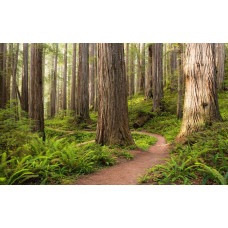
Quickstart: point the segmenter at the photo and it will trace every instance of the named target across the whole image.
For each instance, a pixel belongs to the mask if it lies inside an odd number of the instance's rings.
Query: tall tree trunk
[[[24,43],[23,46],[23,66],[22,83],[22,100],[21,98],[22,104],[21,102],[22,109],[26,112],[28,112],[28,43]]]
[[[177,117],[179,120],[182,116],[182,89],[183,73],[182,69],[183,65],[182,56],[183,58],[182,52],[183,54],[183,46],[180,42],[178,45],[179,46],[179,50],[178,55],[179,53],[178,60],[178,72],[179,70],[178,79],[178,93],[177,110]]]
[[[99,98],[98,121],[96,136],[96,143],[103,145],[130,145],[134,144],[130,131],[129,124],[128,115],[127,92],[127,86],[126,75],[124,59],[124,44],[98,44],[99,68],[98,84]]]
[[[78,78],[77,97],[77,114],[80,118],[80,121],[84,121],[88,119],[89,119],[89,44],[87,43],[80,43],[79,46],[79,59]]]
[[[135,46],[132,42],[130,52],[130,71],[129,86],[129,96],[131,96],[132,97],[135,93],[135,52],[134,48],[135,50]]]
[[[57,78],[57,72],[58,56],[58,44],[56,44],[55,55],[55,59],[53,72],[52,77],[53,75],[51,82],[52,86],[51,84],[51,94],[50,105],[51,107],[50,114],[51,118],[52,116],[53,118],[56,113],[56,94]]]
[[[217,88],[220,89],[224,89],[225,72],[225,44],[223,43],[216,43],[215,46],[216,65],[217,73]]]
[[[37,44],[37,43],[31,45],[32,51],[33,56],[31,57],[32,61],[31,64],[32,68],[31,73],[31,81],[32,86],[34,89],[31,94],[32,96],[33,106],[31,109],[31,117],[33,121],[33,131],[37,132],[41,133],[40,134],[43,138],[44,141],[45,139],[44,126],[44,116],[43,95],[43,91],[42,86],[43,82],[42,80],[43,76],[42,71],[42,55],[43,49],[42,44]]]
[[[127,43],[126,46],[126,52],[125,56],[126,62],[125,66],[126,72],[127,86],[127,94],[129,97],[129,43]]]
[[[7,62],[6,77],[7,75],[6,82],[6,103],[8,103],[10,99],[10,92],[12,73],[13,69],[12,71],[12,64],[13,60],[12,62],[13,45],[11,42],[9,45],[8,55]]]
[[[151,98],[152,98],[152,45],[149,45],[148,50],[148,57],[147,72],[145,80],[145,96],[146,100],[147,100]]]
[[[98,67],[98,61],[97,48],[97,44],[95,44],[94,52],[95,60],[94,64],[95,80],[95,87],[94,92],[95,90],[94,94],[95,92],[94,97],[95,97],[94,100],[94,111],[97,111],[98,109],[98,91],[97,87],[98,87],[97,83]]]
[[[187,43],[185,53],[185,65],[184,69],[186,77],[185,97],[184,106],[183,119],[180,132],[178,138],[189,136],[193,132],[197,131],[206,124],[210,124],[214,121],[218,121],[222,120],[219,110],[217,94],[216,82],[215,59],[215,45],[211,43]]]
[[[162,66],[163,54],[163,44],[161,43],[155,43],[154,45],[153,43],[152,56],[152,66],[153,84],[153,111],[155,112],[159,112],[161,108],[161,102],[163,95],[163,70]]]
[[[73,45],[73,51],[72,66],[72,78],[71,82],[72,80],[71,87],[71,110],[76,111],[76,107],[75,103],[76,99],[75,100],[76,96],[76,59],[77,45],[75,42]]]
[[[145,91],[145,44],[144,42],[141,46],[141,64],[140,62],[141,68],[141,75],[140,84],[139,88],[140,86],[140,91]]]
[[[89,46],[90,51],[89,58],[90,56],[89,71],[89,107],[94,106],[94,79],[95,81],[94,72],[94,45],[96,44],[91,43]]]
[[[11,99],[15,99],[13,100],[17,99],[17,82],[16,78],[17,72],[18,56],[19,50],[19,42],[16,47],[15,54],[13,58],[13,72],[12,87],[12,92]]]
[[[65,110],[67,109],[67,43],[65,44],[64,57],[64,74],[63,89],[63,96],[62,109]]]
[[[4,48],[5,44],[4,43],[0,43],[0,109],[3,109],[5,106],[4,102],[5,90],[5,82],[4,67]]]
[[[142,88],[140,88],[141,80],[141,67],[140,52],[140,43],[138,43],[137,46],[137,78],[136,91],[137,93],[141,91],[140,89]]]

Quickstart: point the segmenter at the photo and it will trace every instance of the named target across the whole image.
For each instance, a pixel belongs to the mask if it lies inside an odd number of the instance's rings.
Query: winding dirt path
[[[106,168],[91,174],[82,176],[78,179],[76,183],[72,184],[79,185],[136,185],[138,182],[137,178],[146,172],[146,169],[150,168],[155,165],[165,163],[165,159],[169,158],[170,156],[169,152],[170,148],[163,136],[155,134],[144,132],[139,132],[135,131],[131,133],[139,133],[156,137],[158,141],[146,151],[140,149],[129,151],[134,155],[134,159],[129,161],[123,161],[114,166]]]

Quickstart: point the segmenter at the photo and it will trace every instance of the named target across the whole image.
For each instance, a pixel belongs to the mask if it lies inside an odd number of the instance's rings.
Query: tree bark
[[[94,69],[94,45],[96,44],[91,43],[89,46],[90,51],[89,55],[90,59],[89,68],[89,107],[94,106],[94,81],[95,79],[94,72],[95,74]]]
[[[57,79],[57,72],[58,56],[58,44],[56,44],[55,55],[55,60],[54,65],[53,69],[54,68],[52,76],[53,76],[51,82],[52,86],[51,87],[51,94],[50,104],[51,108],[50,113],[51,118],[52,116],[53,118],[56,113],[56,95]]]
[[[141,46],[141,64],[140,62],[141,68],[141,74],[140,83],[139,88],[140,86],[140,91],[145,91],[145,44],[144,42]]]
[[[63,96],[62,109],[65,110],[67,109],[67,43],[65,44],[64,57],[64,74],[63,89]]]
[[[13,100],[17,99],[17,84],[16,80],[17,70],[18,59],[19,47],[19,42],[16,47],[14,59],[13,57],[13,72],[12,87],[12,92],[11,99],[15,99]]]
[[[97,83],[98,67],[98,61],[97,48],[97,44],[95,44],[94,51],[95,60],[94,64],[95,80],[95,89],[93,90],[95,90],[94,94],[95,92],[94,97],[95,97],[94,102],[94,111],[97,111],[98,109],[98,91],[97,87],[98,87]]]
[[[178,138],[189,136],[193,132],[197,131],[206,124],[210,124],[214,121],[221,121],[222,119],[219,110],[217,93],[216,82],[215,54],[215,45],[211,43],[187,43],[185,53],[185,64],[184,71],[186,76],[185,97],[184,106],[183,119],[180,132]]]
[[[137,78],[136,91],[137,93],[141,91],[140,85],[141,83],[141,65],[140,50],[140,43],[138,43],[137,46],[137,53],[136,51],[137,55]]]
[[[5,82],[4,67],[4,45],[5,45],[4,43],[0,43],[0,109],[3,109],[5,106],[4,102],[5,90]]]
[[[22,83],[22,91],[21,102],[21,106],[24,111],[28,113],[28,43],[24,43],[23,46],[23,66]]]
[[[151,98],[152,98],[152,45],[149,45],[148,50],[148,57],[147,72],[145,80],[145,96],[146,100],[147,100]]]
[[[75,105],[76,98],[75,100],[76,96],[76,59],[77,45],[75,42],[73,45],[73,50],[72,67],[72,72],[71,89],[71,110],[76,111],[76,103]]]
[[[183,71],[182,69],[183,65],[182,56],[183,50],[183,46],[180,42],[178,45],[179,46],[179,50],[178,55],[179,53],[178,60],[178,72],[179,70],[178,79],[178,93],[177,110],[177,117],[178,119],[182,118],[182,91]]]
[[[99,97],[98,120],[96,136],[96,143],[103,145],[130,145],[134,144],[130,131],[129,124],[128,115],[127,92],[127,84],[125,67],[124,56],[124,44],[98,44],[99,69],[98,84]]]
[[[130,71],[129,86],[129,96],[132,97],[135,93],[135,45],[133,44],[131,44],[130,53]]]
[[[79,46],[79,59],[78,78],[77,97],[77,114],[80,118],[80,121],[84,121],[88,119],[89,119],[89,44],[87,43],[80,43]]]
[[[125,66],[126,72],[127,86],[127,94],[129,97],[129,43],[127,43],[126,46],[126,52],[125,56],[126,62]]]
[[[43,49],[42,44],[37,44],[37,43],[31,45],[32,52],[31,61],[32,59],[31,65],[32,69],[31,70],[31,84],[33,89],[34,89],[31,94],[33,103],[33,105],[31,108],[31,117],[33,121],[33,125],[32,130],[35,132],[39,132],[40,134],[43,138],[44,141],[45,139],[44,126],[44,113],[43,98],[43,94],[42,83],[43,85],[42,77],[43,79],[42,70],[42,59]]]
[[[152,49],[152,66],[153,84],[153,111],[155,112],[159,112],[161,108],[161,102],[163,95],[163,70],[162,66],[163,54],[163,44],[161,43],[154,43]]]
[[[220,89],[224,89],[225,72],[225,44],[223,43],[216,43],[215,46],[216,65],[217,73],[216,78],[217,76],[217,88]]]

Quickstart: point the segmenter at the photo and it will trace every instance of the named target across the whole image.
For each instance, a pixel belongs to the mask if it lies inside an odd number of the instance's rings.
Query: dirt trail
[[[165,163],[164,159],[169,158],[170,154],[169,153],[169,146],[166,142],[165,138],[163,136],[155,134],[144,132],[131,132],[134,133],[139,133],[156,137],[158,141],[146,151],[139,149],[130,151],[134,155],[134,159],[129,161],[125,161],[121,162],[114,166],[106,168],[91,174],[82,176],[73,184],[80,185],[136,185],[138,182],[137,178],[142,174],[145,174],[145,169],[151,168],[153,165]]]

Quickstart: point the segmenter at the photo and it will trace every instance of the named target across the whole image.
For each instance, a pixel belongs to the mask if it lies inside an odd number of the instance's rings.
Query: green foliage
[[[135,143],[137,146],[138,147],[144,150],[148,150],[149,147],[153,145],[157,142],[157,139],[155,137],[142,134],[136,133],[132,133],[132,136],[135,142]]]

